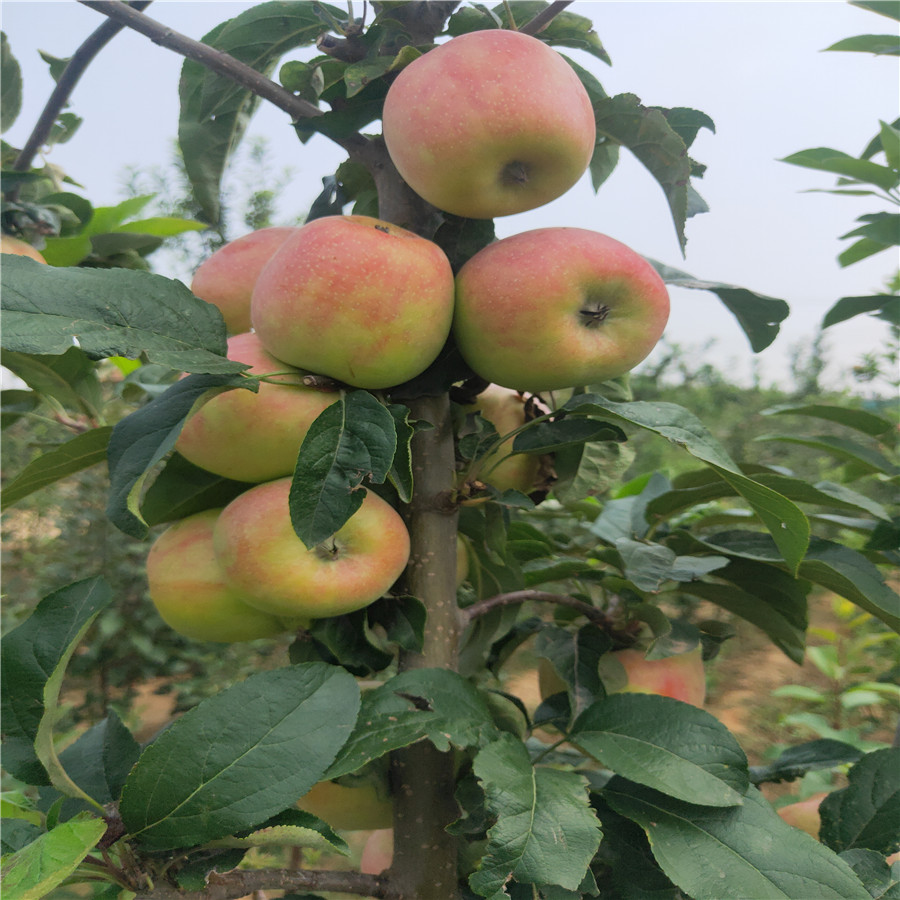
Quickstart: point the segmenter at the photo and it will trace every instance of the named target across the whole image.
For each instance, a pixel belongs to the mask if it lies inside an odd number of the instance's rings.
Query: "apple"
[[[226,244],[205,260],[195,271],[190,290],[198,297],[218,307],[231,334],[240,334],[250,330],[250,300],[254,285],[261,271],[281,245],[296,231],[297,227],[270,227],[251,232]]]
[[[317,619],[359,610],[383,596],[405,569],[410,553],[409,535],[401,516],[384,500],[369,490],[358,510],[329,540],[308,550],[292,528],[288,504],[291,478],[283,478],[252,487],[226,506],[217,521],[213,537],[215,553],[228,581],[241,593],[247,603],[273,615]]]
[[[373,831],[366,840],[361,855],[359,868],[361,873],[377,875],[381,874],[391,867],[393,859],[393,847],[394,841],[392,828],[386,828]]]
[[[686,653],[657,660],[646,660],[644,651],[631,648],[612,652],[600,660],[599,669],[605,688],[611,693],[640,692],[669,697],[702,707],[705,700],[706,684],[702,656],[702,648],[699,646]],[[538,670],[539,688],[542,699],[566,690],[566,685],[547,659],[540,659]]]
[[[621,692],[631,692],[650,693],[673,698],[700,707],[704,704],[706,693],[706,680],[702,657],[702,647],[699,645],[686,653],[654,660],[647,660],[643,650],[631,648],[613,652],[610,656],[624,668],[627,681]]]
[[[332,828],[343,831],[388,829],[392,826],[393,805],[385,787],[372,781],[361,781],[357,784],[347,785],[332,781],[323,781],[316,784],[296,803],[299,808],[315,815],[329,824]]]
[[[357,387],[374,390],[397,385],[421,373],[436,359],[449,335],[454,299],[454,282],[449,260],[436,244],[395,225],[371,217],[350,215],[321,217],[303,226],[283,244],[257,279],[251,302],[252,325],[269,353],[294,365]]]
[[[336,394],[301,385],[299,372],[269,354],[253,332],[231,337],[228,341],[228,358],[250,365],[249,374],[281,373],[272,382],[260,381],[258,393],[237,389],[214,394],[188,418],[175,444],[175,449],[195,465],[226,478],[253,483],[273,480],[293,473],[300,446],[312,422],[336,400]]]
[[[807,798],[778,808],[777,812],[785,822],[808,833],[818,839],[821,822],[819,811],[819,807],[823,799],[828,796],[827,792],[818,792]]]
[[[541,465],[541,457],[534,454],[518,454],[509,456],[514,438],[509,438],[480,460],[477,475],[478,480],[488,483],[500,491],[514,489],[527,494],[534,488]],[[510,433],[527,422],[525,411],[526,399],[518,391],[492,384],[477,396],[474,406],[468,409],[478,412],[494,426],[499,436]]]
[[[46,265],[46,260],[40,252],[30,244],[25,241],[8,234],[3,234],[0,237],[0,253],[26,256],[35,260]]]
[[[582,228],[554,227],[523,232],[488,245],[466,262],[457,275],[457,294],[453,331],[460,353],[473,370],[484,379],[509,388],[536,393],[602,382],[628,372],[648,355],[663,333],[669,313],[669,297],[663,280],[643,257],[611,237]]]
[[[241,593],[226,581],[213,551],[213,530],[220,513],[219,509],[211,509],[187,517],[167,528],[153,544],[147,557],[147,574],[150,597],[163,620],[178,633],[195,640],[229,643],[276,636],[292,629],[295,625],[247,604]]]
[[[544,205],[562,195],[578,181],[590,163],[596,140],[596,125],[590,98],[571,66],[557,52],[535,37],[509,30],[484,30],[461,35],[432,49],[405,67],[391,84],[383,108],[383,135],[389,154],[400,175],[417,194],[436,207],[459,216],[482,219],[513,214]]]

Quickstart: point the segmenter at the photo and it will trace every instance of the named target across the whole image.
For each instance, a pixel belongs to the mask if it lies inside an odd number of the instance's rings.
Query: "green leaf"
[[[895,170],[900,170],[900,128],[897,127],[896,122],[893,124],[880,120],[880,131],[879,133],[881,148],[885,154],[888,165]],[[900,48],[900,37],[897,37],[898,48]]]
[[[823,404],[788,404],[780,405],[763,410],[761,414],[766,416],[781,415],[798,415],[833,421],[874,437],[892,434],[896,426],[889,420],[866,410]]]
[[[413,487],[413,477],[410,444],[416,430],[415,424],[409,422],[409,409],[403,404],[389,404],[387,408],[393,418],[397,443],[392,463],[388,475],[391,483],[397,491],[399,499],[404,503],[408,503],[412,497]]]
[[[812,587],[809,583],[797,580],[773,566],[746,560],[733,560],[729,566],[717,572],[717,576],[729,582],[725,584],[707,581],[696,581],[680,585],[680,593],[701,598],[741,617],[760,628],[792,661],[802,665],[806,643],[805,636],[808,622],[806,596]]]
[[[668,697],[645,694],[613,694],[594,704],[577,719],[569,735],[573,743],[613,772],[679,799],[706,806],[725,807],[740,805],[749,784],[747,757],[729,731],[710,714],[701,709]]]
[[[604,441],[625,442],[626,436],[620,428],[609,423],[590,419],[565,417],[554,421],[538,422],[527,427],[513,439],[513,452],[540,454],[549,453],[591,441]]]
[[[804,438],[790,435],[766,434],[757,436],[754,440],[763,441],[775,441],[801,445],[815,449],[849,462],[870,474],[878,474],[895,475],[900,473],[900,468],[874,448],[846,438],[832,435],[818,435],[808,438]]]
[[[4,744],[4,767],[16,778],[32,785],[49,784],[48,776],[33,747],[44,719],[55,720],[58,681],[70,658],[95,618],[112,600],[111,590],[102,578],[91,578],[60,589],[43,598],[29,618],[2,639],[0,658]]]
[[[780,161],[799,166],[834,173],[862,184],[872,184],[886,191],[892,190],[900,181],[900,176],[890,168],[862,159],[858,159],[840,151],[829,148],[814,148],[792,154]]]
[[[149,526],[175,521],[204,510],[223,507],[249,487],[248,483],[234,481],[214,474],[192,464],[176,452],[167,461],[162,469],[143,495],[140,504],[140,515]]]
[[[162,238],[175,236],[192,231],[201,231],[210,227],[205,223],[174,217],[153,217],[136,221],[124,223],[115,229],[116,233],[132,233]]]
[[[822,327],[826,328],[862,314],[871,313],[893,324],[900,324],[900,298],[895,295],[879,294],[879,295],[842,298],[835,303],[823,318]]]
[[[350,856],[350,849],[347,843],[326,823],[312,814],[298,809],[286,809],[246,835],[230,837],[211,842],[211,846],[236,848],[297,847],[337,853],[344,856]]]
[[[106,450],[113,429],[110,425],[86,431],[56,448],[39,456],[25,467],[20,473],[6,483],[0,499],[4,508],[9,505],[13,505],[31,493],[70,475],[83,470],[106,460]]]
[[[744,475],[722,446],[696,417],[682,407],[670,403],[637,401],[626,403],[608,401],[596,394],[584,394],[572,398],[562,409],[583,413],[599,411],[608,413],[647,430],[652,431],[681,446],[695,457],[707,463],[746,500],[768,529],[792,571],[796,570],[809,542],[810,528],[805,515],[793,502]]]
[[[201,402],[210,391],[219,391],[230,388],[258,390],[258,381],[240,375],[192,375],[175,383],[161,395],[123,419],[114,427],[108,449],[110,487],[107,514],[116,527],[133,537],[142,538],[147,534],[148,523],[142,518],[140,507],[140,493],[151,469],[173,448],[183,425],[197,403]]]
[[[814,897],[818,900],[868,900],[869,896],[849,867],[839,857],[810,836],[784,822],[754,787],[748,789],[742,805],[726,808],[709,808],[685,803],[617,777],[606,786],[602,795],[614,810],[638,823],[646,832],[655,858],[668,877],[694,900],[743,900],[760,897],[769,900],[795,900]]]
[[[364,482],[383,483],[391,469],[397,446],[396,424],[392,413],[366,391],[357,390],[340,396],[336,402],[323,411],[312,424],[301,445],[289,497],[290,511],[294,530],[308,548],[314,547],[335,533],[360,507],[366,492],[362,487]]]
[[[841,741],[830,739],[818,739],[785,749],[773,762],[763,766],[750,767],[751,782],[756,785],[766,782],[779,782],[796,780],[810,771],[829,769],[851,762],[856,762],[863,756],[863,752],[854,746]]]
[[[684,142],[659,110],[643,106],[634,94],[621,94],[594,101],[594,110],[598,135],[626,146],[648,170],[662,187],[668,202],[682,251],[686,243],[684,229],[687,216],[687,186],[690,179],[691,169]]]
[[[821,817],[820,840],[837,852],[857,848],[874,850],[887,856],[900,849],[900,748],[888,748],[868,753],[851,768],[848,774],[849,786],[830,793],[822,802],[819,809]]]
[[[800,577],[825,587],[850,600],[882,621],[896,631],[900,632],[900,597],[885,582],[878,568],[865,556],[851,548],[814,536],[799,570]],[[734,531],[719,533],[703,540],[705,545],[726,553],[777,564],[778,555],[770,536],[759,533]]]
[[[83,814],[42,835],[33,842],[17,852],[3,858],[1,884],[7,894],[17,900],[40,900],[72,874],[106,831],[106,823],[101,819]]]
[[[586,778],[577,773],[533,766],[525,746],[511,735],[505,735],[480,751],[474,762],[474,771],[485,793],[485,804],[497,821],[488,832],[488,844],[478,870],[469,877],[469,885],[478,896],[498,900],[508,896],[504,886],[513,878],[520,883],[560,886],[571,891],[578,889],[599,846],[601,837],[600,824],[588,801]]]
[[[498,732],[489,709],[480,693],[474,686],[457,674],[444,669],[416,669],[399,674],[364,696],[357,722],[352,734],[324,777],[331,779],[353,772],[390,751],[427,739],[442,751],[455,747],[482,746],[497,736]]]
[[[18,62],[12,53],[5,33],[0,33],[0,131],[5,132],[13,125],[20,112],[22,99],[22,78],[21,69]]]
[[[83,413],[93,419],[98,419],[103,405],[102,390],[94,363],[78,347],[70,347],[66,352],[56,356],[33,355],[8,351],[3,352],[3,365],[23,380],[37,393],[58,402],[67,409]]]
[[[180,110],[178,137],[188,176],[203,217],[215,226],[221,218],[220,183],[228,160],[238,146],[260,99],[245,88],[191,60],[185,60],[179,86]],[[343,18],[343,12],[333,7],[305,2],[269,2],[260,3],[219,25],[204,36],[203,42],[236,58],[267,76],[271,76],[281,56],[291,49],[313,43],[319,35],[330,29],[327,19],[320,17],[317,7],[323,7],[339,20]]]
[[[849,0],[850,5],[882,15],[896,20],[900,20],[900,0]]]
[[[843,39],[823,49],[827,51],[840,51],[865,52],[877,55],[900,55],[900,35],[881,35],[865,34]]]
[[[566,11],[561,11],[536,35],[539,39],[552,46],[562,46],[585,51],[611,66],[611,61],[594,29],[593,23],[589,18]],[[548,4],[542,0],[518,0],[513,9],[516,27],[521,27],[547,8]],[[509,27],[509,9],[502,4],[493,8],[491,13],[503,23],[505,27]]]
[[[547,626],[540,631],[535,646],[535,654],[549,661],[557,675],[565,682],[571,714],[578,715],[605,694],[598,668],[600,659],[612,646],[611,639],[594,625],[584,626],[574,633],[562,628]]]
[[[768,347],[778,335],[780,325],[789,315],[789,306],[785,301],[757,293],[745,288],[722,283],[700,280],[679,269],[649,259],[666,283],[688,289],[706,290],[715,293],[736,319],[748,338],[754,352],[760,352]]]
[[[212,305],[198,299],[179,281],[146,272],[122,269],[54,268],[20,256],[5,260],[2,271],[3,348],[26,353],[61,354],[77,343],[84,352],[96,356],[138,356],[145,353],[148,360],[181,371],[220,373],[237,372],[246,366],[226,359],[226,331],[220,312]]]
[[[840,856],[851,868],[875,900],[900,900],[900,871],[894,874],[892,867],[888,865],[883,855],[871,850],[855,849],[841,852]]]
[[[310,663],[253,674],[244,681],[200,703],[175,722],[146,748],[125,783],[119,810],[129,834],[148,849],[163,850],[196,845],[225,837],[236,831],[250,829],[289,806],[321,778],[350,733],[359,707],[359,690],[353,677],[339,667]]]

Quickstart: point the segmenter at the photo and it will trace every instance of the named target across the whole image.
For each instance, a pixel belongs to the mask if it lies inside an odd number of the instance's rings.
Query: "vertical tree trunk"
[[[412,418],[430,423],[434,428],[417,433],[412,444],[414,495],[407,510],[411,541],[411,559],[407,574],[407,589],[424,603],[428,614],[422,653],[404,653],[400,668],[456,668],[459,622],[456,598],[456,553],[457,513],[449,502],[454,483],[454,447],[448,395],[435,397],[422,397],[410,403]],[[454,800],[454,761],[452,753],[441,753],[427,740],[392,754],[392,779],[395,791],[394,814],[394,861],[390,872],[401,900],[458,900],[456,843],[443,829],[459,815]]]

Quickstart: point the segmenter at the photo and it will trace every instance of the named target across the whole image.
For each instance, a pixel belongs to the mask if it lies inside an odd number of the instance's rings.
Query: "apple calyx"
[[[500,180],[502,185],[511,187],[524,186],[529,182],[529,170],[527,165],[520,161],[513,161],[504,166],[501,172]]]
[[[581,324],[588,329],[597,328],[605,321],[612,309],[602,302],[598,302],[595,308],[587,307],[579,310],[579,315],[581,318]]]

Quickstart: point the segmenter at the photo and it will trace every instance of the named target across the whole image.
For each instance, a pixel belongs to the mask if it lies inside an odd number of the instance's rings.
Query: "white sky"
[[[830,175],[780,163],[778,159],[805,148],[829,146],[857,156],[876,132],[879,119],[893,121],[900,107],[897,60],[856,53],[821,53],[829,44],[855,34],[896,32],[896,22],[835,0],[685,2],[681,0],[594,0],[576,3],[569,9],[590,17],[613,61],[612,69],[581,52],[563,50],[596,74],[609,94],[635,92],[646,105],[695,107],[713,117],[718,133],[701,132],[690,153],[709,168],[697,187],[712,211],[689,220],[687,255],[682,258],[662,190],[627,151],[614,174],[595,197],[586,178],[561,199],[532,212],[496,220],[501,237],[538,226],[572,225],[609,233],[641,253],[683,269],[700,279],[730,283],[787,300],[792,313],[775,343],[758,357],[764,381],[782,380],[791,344],[813,334],[822,315],[840,297],[878,292],[898,260],[888,252],[841,270],[834,257],[848,244],[837,237],[855,227],[855,217],[887,208],[874,198],[843,198],[804,190],[834,186]],[[54,148],[50,158],[85,186],[85,195],[98,206],[122,200],[120,175],[127,165],[165,164],[177,127],[177,85],[182,59],[134,32],[123,32],[99,55],[77,86],[69,107],[86,120],[70,143]],[[54,85],[37,50],[68,57],[103,17],[74,1],[1,0],[2,25],[25,77],[23,113],[4,139],[21,147]],[[716,342],[710,357],[736,375],[747,375],[754,355],[734,320],[711,292],[672,290],[673,309],[667,336],[696,350],[712,337]],[[322,176],[332,173],[345,154],[322,137],[301,146],[282,112],[263,106],[247,134],[268,136],[278,168],[289,164],[296,172],[284,210],[302,211],[320,191]],[[254,5],[244,2],[157,0],[146,13],[197,40],[220,21]],[[863,351],[877,349],[887,332],[883,323],[859,318],[829,330],[829,384],[851,384],[844,374]]]

